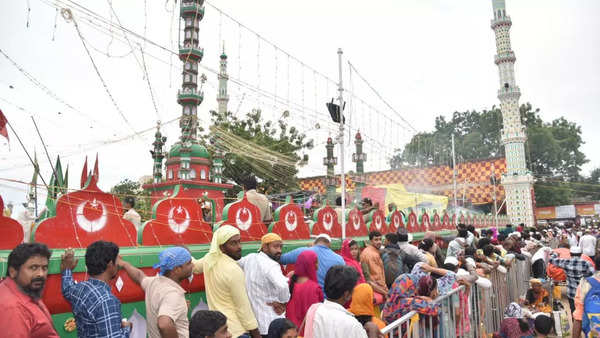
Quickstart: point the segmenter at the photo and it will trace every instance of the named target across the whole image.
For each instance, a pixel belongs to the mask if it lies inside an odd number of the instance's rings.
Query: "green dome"
[[[205,147],[201,145],[196,143],[192,143],[191,150],[189,154],[190,157],[196,157],[209,159],[210,157],[209,153]],[[182,146],[179,142],[174,144],[169,152],[169,157],[180,157],[181,155],[181,150]]]

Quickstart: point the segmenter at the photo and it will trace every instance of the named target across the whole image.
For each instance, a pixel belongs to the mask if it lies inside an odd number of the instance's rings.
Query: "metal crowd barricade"
[[[525,295],[528,288],[531,270],[530,262],[528,258],[522,261],[516,259],[506,273],[495,270],[490,273],[489,278],[492,284],[491,288],[482,288],[475,284],[470,287],[467,305],[460,301],[460,292],[467,292],[466,286],[462,286],[433,300],[441,305],[440,313],[437,317],[437,325],[433,325],[435,321],[431,316],[420,316],[413,311],[385,327],[382,332],[391,338],[452,337],[458,336],[479,338],[500,330],[504,310],[510,302],[518,302],[520,297]],[[466,312],[468,318],[464,318]],[[410,321],[414,321],[412,327]]]
[[[419,325],[415,325],[411,327],[411,323],[415,320],[419,321],[419,314],[415,311],[411,311],[405,315],[390,324],[380,331],[384,334],[391,338],[415,338],[419,337]]]

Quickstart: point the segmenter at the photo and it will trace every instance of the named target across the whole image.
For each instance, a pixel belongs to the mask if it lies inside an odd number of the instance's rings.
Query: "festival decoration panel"
[[[431,221],[430,217],[424,208],[420,217],[419,224],[419,231],[424,232],[429,230],[430,228],[431,230]]]
[[[404,215],[398,210],[394,209],[394,211],[387,216],[387,222],[389,227],[389,231],[392,232],[396,232],[400,228],[405,228]]]
[[[437,210],[434,210],[433,221],[430,229],[434,231],[442,230],[443,228],[442,221],[439,214],[438,214]]]
[[[373,210],[369,215],[369,222],[367,222],[367,227],[369,232],[372,231],[379,231],[380,233],[385,234],[389,232],[384,213],[379,209],[375,210]]]
[[[17,245],[23,242],[24,237],[24,233],[23,228],[19,222],[9,217],[5,217],[3,214],[4,208],[4,203],[2,198],[0,195],[0,250],[10,250],[14,249]]]
[[[241,199],[226,205],[223,211],[223,221],[216,226],[229,225],[239,228],[242,241],[259,241],[263,235],[267,233],[266,227],[262,222],[259,208],[253,204],[249,202],[245,194],[242,194]]]
[[[323,233],[325,233],[332,237],[336,238],[340,238],[342,235],[342,231],[340,223],[339,223],[336,211],[332,208],[327,205],[319,209],[314,213],[314,217],[315,221],[311,228],[311,235],[317,235]]]
[[[452,219],[445,209],[442,216],[442,228],[448,230],[452,229],[453,226]]]
[[[362,214],[358,208],[354,207],[347,212],[346,229],[346,237],[360,237],[367,236],[368,234],[367,228]]]
[[[204,221],[201,207],[196,198],[188,193],[181,185],[177,185],[172,195],[156,203],[153,208],[152,220],[146,222],[143,227],[139,240],[142,245],[180,245],[210,243],[212,237],[212,229],[210,225]]]
[[[409,208],[406,227],[409,233],[420,232],[420,227],[417,216],[412,209],[413,208]]]
[[[287,203],[279,207],[275,212],[274,217],[274,221],[269,228],[269,232],[275,233],[281,236],[282,240],[287,240],[310,239],[310,230],[308,224],[305,222],[302,210],[298,204],[292,203],[289,199]]]
[[[84,248],[98,240],[111,241],[122,247],[137,246],[137,235],[135,227],[130,221],[123,219],[123,210],[121,202],[117,197],[111,194],[102,192],[97,186],[97,175],[92,175],[83,189],[62,195],[58,200],[56,208],[56,216],[44,220],[35,227],[33,237],[35,241],[44,243],[53,248]]]
[[[402,183],[409,191],[424,187],[432,194],[444,195],[453,198],[453,187],[452,168],[448,166],[436,166],[432,167],[365,173],[368,186]],[[479,161],[460,163],[456,165],[459,193],[475,205],[493,203],[493,192],[494,188],[490,181],[492,174],[499,181],[502,174],[507,172],[505,157]],[[301,179],[299,183],[301,190],[316,191],[325,194],[326,188],[322,182],[323,176]],[[496,185],[497,200],[502,200],[506,197],[503,185]],[[346,178],[346,185],[349,190],[354,189],[355,183],[349,174]]]

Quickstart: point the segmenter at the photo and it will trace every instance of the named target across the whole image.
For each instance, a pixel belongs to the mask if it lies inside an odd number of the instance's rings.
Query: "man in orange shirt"
[[[380,255],[380,249],[382,245],[382,234],[376,230],[369,233],[369,242],[366,247],[362,252],[360,256],[360,262],[368,267],[370,277],[368,281],[371,285],[376,293],[382,294],[384,298],[387,294],[388,290],[385,280],[385,274],[383,262]]]

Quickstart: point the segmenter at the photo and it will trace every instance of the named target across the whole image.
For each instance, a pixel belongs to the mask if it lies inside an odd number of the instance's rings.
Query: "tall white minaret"
[[[495,31],[497,54],[495,58],[495,62],[499,69],[500,88],[498,94],[503,122],[503,128],[501,132],[501,141],[504,146],[507,165],[507,170],[502,179],[502,184],[506,192],[507,213],[512,223],[517,224],[523,223],[527,226],[534,226],[533,195],[533,176],[527,168],[524,145],[527,138],[525,128],[521,121],[519,107],[520,90],[515,81],[514,65],[516,58],[511,48],[510,33],[512,22],[510,17],[506,15],[506,9],[505,0],[492,0],[494,17],[491,22],[491,28]]]
[[[225,48],[223,44],[223,51],[220,57],[220,70],[218,75],[219,85],[217,98],[218,104],[218,113],[221,114],[227,112],[227,108],[229,97],[227,91],[228,74],[227,73],[227,56],[225,52]]]

